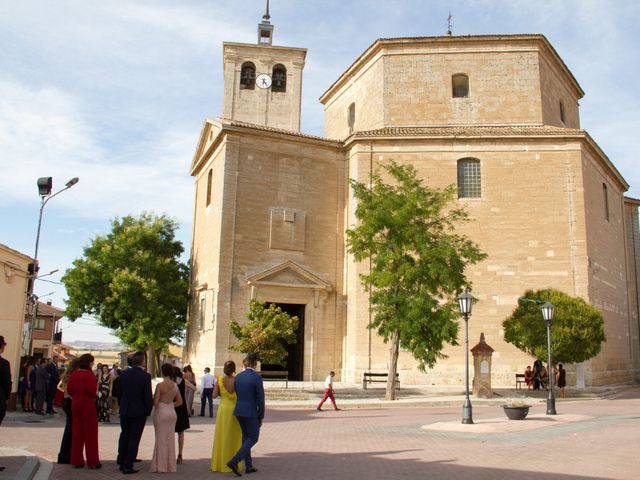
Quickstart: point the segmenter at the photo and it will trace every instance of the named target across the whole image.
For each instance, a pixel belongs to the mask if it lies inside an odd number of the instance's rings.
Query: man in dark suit
[[[238,420],[242,431],[242,444],[238,452],[227,464],[236,476],[241,476],[238,466],[239,461],[245,461],[245,473],[253,473],[258,470],[252,465],[251,448],[258,442],[260,429],[264,417],[265,409],[265,400],[263,382],[261,377],[255,370],[258,356],[254,353],[249,353],[243,361],[246,370],[237,375],[235,383],[237,398],[234,414]]]
[[[58,358],[55,354],[52,358],[51,362],[47,364],[46,368],[49,376],[46,394],[46,402],[47,406],[46,413],[51,414],[55,414],[56,412],[53,407],[53,405],[57,389],[58,384],[60,380],[59,372],[57,364]]]
[[[151,377],[145,370],[145,354],[137,351],[131,358],[131,367],[122,372],[119,383],[119,396],[121,433],[119,439],[117,462],[123,474],[132,474],[140,471],[133,468],[138,451],[140,441],[147,418],[151,412],[153,405],[151,386]]]
[[[6,414],[6,404],[10,396],[12,383],[11,379],[10,362],[0,356],[0,424],[0,426]],[[0,336],[0,355],[4,352],[6,344],[3,336]],[[0,471],[4,470],[5,466],[0,466]]]

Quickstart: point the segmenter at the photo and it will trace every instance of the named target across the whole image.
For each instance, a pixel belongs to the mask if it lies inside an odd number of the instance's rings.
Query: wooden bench
[[[263,380],[267,381],[276,380],[285,380],[285,388],[288,388],[288,371],[260,371],[256,372],[261,376]]]
[[[367,384],[372,383],[387,383],[388,373],[384,373],[364,372],[363,377],[363,389],[367,390]],[[399,373],[396,372],[396,384],[399,390],[400,388]]]
[[[521,389],[523,384],[526,384],[525,380],[525,376],[524,374],[516,373],[515,375],[516,389]]]

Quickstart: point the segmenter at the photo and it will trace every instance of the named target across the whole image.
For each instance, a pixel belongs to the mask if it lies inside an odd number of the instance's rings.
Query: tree
[[[370,260],[370,272],[360,276],[363,287],[371,289],[370,302],[373,315],[369,328],[375,329],[385,342],[390,344],[390,357],[386,399],[395,400],[395,380],[399,348],[409,350],[419,363],[419,368],[433,367],[439,358],[446,358],[442,351],[446,342],[456,346],[459,315],[456,298],[469,284],[464,272],[467,265],[479,262],[486,257],[474,243],[455,231],[456,225],[468,220],[468,214],[461,208],[451,208],[449,204],[455,198],[456,188],[452,185],[444,189],[433,189],[423,185],[414,168],[392,162],[373,171],[371,186],[354,180],[350,181],[357,204],[355,214],[359,224],[347,231],[347,246],[356,261]],[[395,185],[385,184],[380,171],[388,173]]]
[[[570,363],[586,361],[600,352],[602,343],[606,340],[602,313],[595,307],[586,303],[583,299],[570,296],[553,288],[535,291],[529,290],[524,293],[524,298],[552,303],[555,307],[554,316],[551,326],[552,352],[552,363]],[[548,357],[546,323],[541,316],[540,305],[529,302],[521,302],[509,318],[503,321],[505,340],[531,356],[544,359]]]
[[[297,343],[297,331],[299,323],[297,315],[292,317],[274,304],[268,306],[257,300],[251,300],[249,304],[249,311],[246,315],[248,322],[241,326],[237,321],[231,320],[229,328],[232,333],[238,340],[238,344],[231,346],[231,350],[247,353],[255,352],[262,363],[283,365],[288,354],[283,343],[292,344]]]
[[[109,235],[97,235],[85,249],[83,257],[75,260],[71,269],[67,270],[62,279],[68,294],[65,314],[72,322],[85,314],[96,316],[101,324],[114,330],[123,343],[138,350],[150,349],[157,363],[160,351],[166,348],[172,338],[179,339],[183,337],[188,301],[188,267],[178,260],[183,251],[182,242],[175,240],[176,222],[166,217],[144,213],[138,217],[128,216],[111,221],[112,230]],[[155,371],[155,362],[151,363],[151,371]]]

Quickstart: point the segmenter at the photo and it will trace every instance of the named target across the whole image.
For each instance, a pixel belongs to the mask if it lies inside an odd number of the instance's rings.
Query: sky
[[[35,293],[64,309],[65,289],[56,283],[95,236],[109,232],[111,219],[145,211],[167,214],[179,222],[178,239],[184,243],[187,262],[191,243],[193,183],[188,171],[204,118],[222,114],[222,41],[254,43],[265,6],[265,0],[20,0],[0,0],[0,235],[0,243],[33,256],[40,203],[36,185],[37,177],[53,176],[55,192],[74,176],[81,181],[45,205],[39,251],[40,273],[59,271],[38,281]],[[626,195],[640,198],[640,170],[636,161],[637,133],[640,129],[640,97],[635,79],[640,77],[640,3],[636,0],[474,0],[393,0],[271,0],[270,9],[275,44],[308,48],[303,78],[302,132],[323,135],[323,110],[318,98],[376,38],[444,35],[451,12],[454,35],[543,33],[549,40],[585,91],[581,104],[581,124],[607,154],[631,186]],[[74,323],[63,321],[63,340],[117,341],[111,334],[92,319],[83,317]]]

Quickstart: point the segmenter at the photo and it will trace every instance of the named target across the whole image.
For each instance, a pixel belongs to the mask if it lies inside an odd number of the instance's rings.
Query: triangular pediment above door
[[[319,277],[293,261],[288,261],[261,272],[253,275],[247,278],[247,284],[257,286],[261,285],[278,286],[290,288],[304,288],[331,291],[331,284],[323,280]]]

